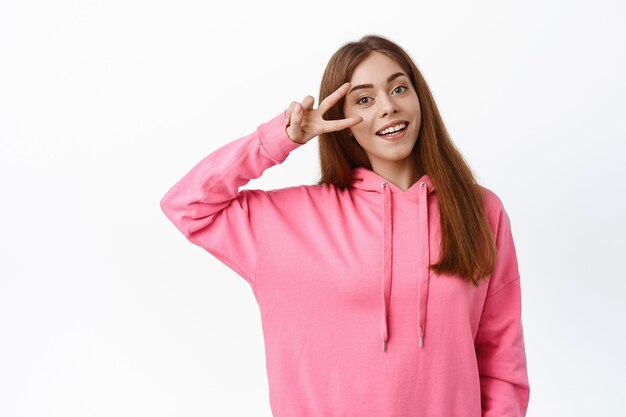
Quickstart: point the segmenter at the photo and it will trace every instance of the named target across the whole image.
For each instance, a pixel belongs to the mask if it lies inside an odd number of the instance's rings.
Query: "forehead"
[[[397,62],[391,58],[379,52],[374,52],[356,66],[350,81],[354,85],[364,83],[384,83],[387,77],[396,72],[405,72]]]

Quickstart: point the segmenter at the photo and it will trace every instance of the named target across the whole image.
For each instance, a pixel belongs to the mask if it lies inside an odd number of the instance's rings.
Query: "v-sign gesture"
[[[320,104],[317,109],[312,109],[315,99],[309,95],[305,97],[302,103],[293,102],[285,112],[285,124],[287,127],[287,133],[292,141],[303,144],[315,137],[321,134],[334,131],[339,131],[353,126],[359,123],[363,120],[360,116],[337,120],[326,120],[321,117],[348,92],[350,87],[350,82],[344,84],[323,100]]]

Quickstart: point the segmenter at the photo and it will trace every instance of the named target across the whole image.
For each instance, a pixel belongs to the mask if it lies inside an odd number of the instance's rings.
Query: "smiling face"
[[[379,52],[373,52],[356,67],[350,80],[351,90],[346,96],[343,110],[345,117],[360,116],[364,119],[350,130],[361,147],[365,150],[374,171],[385,171],[406,169],[413,164],[411,152],[416,142],[421,122],[421,111],[417,94],[406,73],[395,60]],[[394,136],[384,136],[376,134],[389,125],[396,125],[402,121],[406,127]]]

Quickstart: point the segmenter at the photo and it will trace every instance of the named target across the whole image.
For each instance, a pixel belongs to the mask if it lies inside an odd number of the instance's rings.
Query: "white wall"
[[[249,284],[206,252],[185,240],[161,212],[158,202],[165,192],[203,156],[230,141],[245,135],[308,93],[317,98],[322,72],[331,54],[344,43],[371,32],[388,36],[407,49],[427,78],[451,135],[481,181],[500,196],[510,216],[522,275],[524,324],[531,390],[528,416],[625,416],[622,390],[625,380],[624,233],[626,160],[625,3],[616,1],[498,1],[317,2],[97,1],[1,1],[0,9],[0,416],[270,416],[260,315]],[[316,138],[246,188],[273,188],[313,182],[319,173]]]

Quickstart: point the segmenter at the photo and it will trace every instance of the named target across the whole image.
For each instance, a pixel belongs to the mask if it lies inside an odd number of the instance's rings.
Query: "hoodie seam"
[[[260,128],[257,129],[258,134],[258,138],[262,148],[271,160],[277,164],[281,164],[281,161],[273,156],[268,150],[265,145],[263,138],[264,137]],[[290,137],[289,140],[291,140]]]
[[[218,259],[220,258],[228,260],[230,264],[235,265],[238,271],[242,271],[241,272],[246,280],[252,283],[251,277],[246,273],[244,269],[240,267],[240,265],[231,258],[225,255],[221,252],[209,247],[202,245],[201,242],[191,235],[189,235],[189,240],[199,246],[203,248],[210,253],[219,255]],[[186,221],[189,223],[189,220]]]
[[[262,245],[264,239],[265,231],[266,227],[265,222],[267,207],[266,207],[269,202],[267,202],[262,206],[261,221],[261,233],[257,250],[257,257],[253,273],[251,285],[255,289],[258,267],[260,262]],[[263,193],[269,198],[265,192]]]
[[[513,280],[509,282],[499,289],[497,290],[493,293],[486,296],[486,298],[490,298],[498,294],[507,288],[514,283],[520,280],[520,277],[518,277]]]
[[[211,187],[225,176],[232,169],[238,165],[239,161],[247,157],[249,153],[253,151],[257,147],[259,147],[259,144],[255,144],[253,148],[244,153],[241,154],[222,174],[215,178],[212,182],[207,185],[207,188],[199,202],[203,202],[205,199],[207,194],[211,191]],[[196,213],[196,206],[194,205],[192,212],[192,216],[195,217]],[[238,188],[237,191],[238,195],[228,201],[229,202],[235,199],[239,196],[240,192]]]

